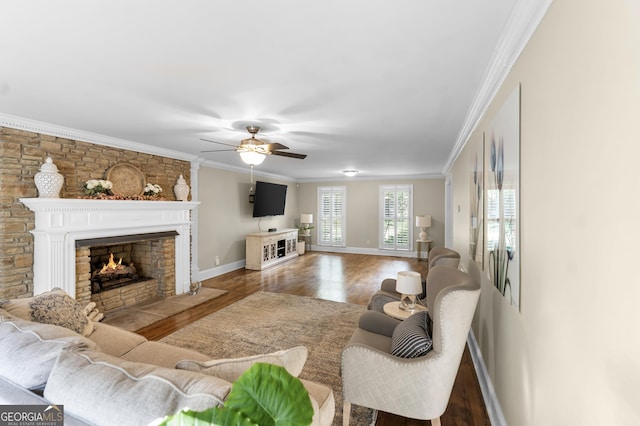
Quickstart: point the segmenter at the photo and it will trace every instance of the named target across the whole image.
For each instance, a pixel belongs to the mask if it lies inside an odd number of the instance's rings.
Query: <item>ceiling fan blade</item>
[[[237,151],[237,149],[223,149],[219,150],[203,150],[199,152],[201,153],[220,152],[230,152]]]
[[[285,149],[289,149],[288,147],[283,145],[279,143],[266,143],[268,144],[259,145],[268,151],[272,151]]]
[[[220,144],[233,147],[237,147],[237,145],[220,142],[212,140],[208,140],[208,139],[201,138],[200,140],[213,143]]]
[[[275,150],[277,151],[271,151],[271,154],[274,155],[292,158],[299,159],[303,159],[307,157],[307,155],[305,154],[300,154],[283,151],[279,151]]]

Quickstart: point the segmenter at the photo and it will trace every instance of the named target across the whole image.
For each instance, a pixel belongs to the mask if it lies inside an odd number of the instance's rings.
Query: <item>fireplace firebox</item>
[[[179,234],[175,231],[116,236],[111,237],[76,240],[77,258],[76,270],[80,271],[77,276],[76,291],[85,292],[89,286],[91,301],[96,302],[98,310],[107,311],[175,294],[175,286],[174,237]],[[81,263],[89,263],[89,274],[86,273],[87,267]]]

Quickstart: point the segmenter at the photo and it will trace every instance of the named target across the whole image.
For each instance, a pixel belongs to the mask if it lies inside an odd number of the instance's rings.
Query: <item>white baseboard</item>
[[[246,263],[244,258],[242,260],[226,264],[198,272],[197,279],[198,281],[202,281],[211,278],[230,272],[234,271],[238,269],[244,268]]]
[[[470,330],[467,341],[480,387],[491,425],[496,426],[508,426],[503,414],[493,386],[476,339],[472,329]]]
[[[384,250],[376,248],[347,247],[318,246],[312,245],[310,251],[326,252],[337,253],[360,254],[397,257],[416,258],[418,254],[414,251],[404,251]]]

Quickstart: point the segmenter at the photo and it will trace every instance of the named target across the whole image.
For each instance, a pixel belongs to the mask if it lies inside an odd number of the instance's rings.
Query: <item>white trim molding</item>
[[[441,174],[446,176],[474,130],[517,60],[545,15],[553,0],[519,0],[514,7],[506,26],[499,40],[486,72],[479,90],[474,99],[446,164]]]
[[[494,426],[508,426],[503,413],[483,359],[481,352],[472,329],[470,331],[467,340],[467,342],[478,380],[491,425]]]
[[[202,281],[222,275],[245,267],[246,263],[245,259],[242,260],[226,264],[205,270],[201,271],[196,276],[198,281]]]

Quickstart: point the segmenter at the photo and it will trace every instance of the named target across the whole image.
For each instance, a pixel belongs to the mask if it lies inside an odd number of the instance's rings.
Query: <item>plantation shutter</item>
[[[381,207],[382,225],[380,246],[384,249],[399,250],[409,250],[411,247],[411,241],[413,233],[413,229],[411,225],[412,209],[412,185],[404,185],[402,186],[382,186],[380,190],[382,204]]]
[[[319,245],[334,246],[345,246],[345,226],[346,208],[345,204],[346,196],[346,187],[321,187],[319,190],[319,227]]]

